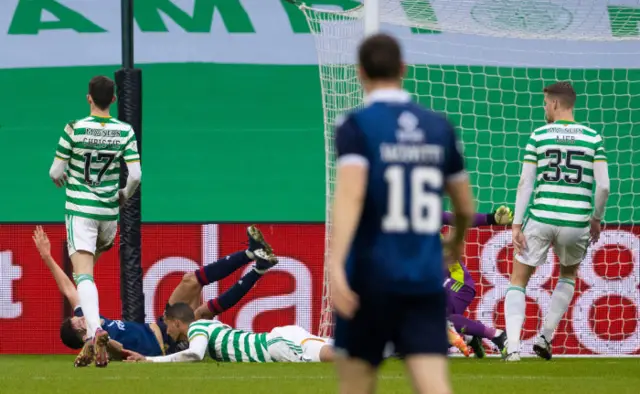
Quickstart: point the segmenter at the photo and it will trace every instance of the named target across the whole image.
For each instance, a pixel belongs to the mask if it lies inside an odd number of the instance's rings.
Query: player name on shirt
[[[99,220],[116,220],[119,212],[118,196],[120,172],[120,160],[121,156],[128,163],[140,160],[134,132],[131,125],[112,118],[105,118],[94,116],[90,116],[70,123],[65,127],[57,147],[56,156],[60,159],[69,161],[68,170],[69,179],[66,188],[67,199],[66,204],[66,211],[67,215],[79,216]]]
[[[438,164],[442,162],[443,158],[443,150],[441,146],[425,144],[416,145],[398,144],[392,144],[384,143],[380,145],[380,151],[381,157],[384,162],[422,163],[425,164]]]

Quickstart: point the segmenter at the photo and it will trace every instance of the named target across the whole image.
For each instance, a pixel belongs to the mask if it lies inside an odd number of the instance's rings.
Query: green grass
[[[71,356],[0,356],[0,390],[1,394],[26,393],[62,393],[66,394],[85,393],[98,394],[129,393],[136,394],[241,393],[245,394],[266,393],[286,394],[291,393],[336,393],[335,376],[332,365],[322,364],[217,364],[213,362],[194,364],[134,364],[112,363],[107,369],[101,370],[94,368],[74,369]],[[476,394],[484,393],[491,394],[549,394],[553,393],[572,394],[595,394],[599,393],[616,394],[637,393],[640,386],[640,359],[594,359],[558,359],[548,362],[536,359],[528,359],[516,364],[507,364],[497,359],[476,360],[472,359],[452,359],[451,364],[452,377],[455,393]],[[400,362],[388,362],[382,370],[379,380],[379,393],[409,393],[410,389]]]

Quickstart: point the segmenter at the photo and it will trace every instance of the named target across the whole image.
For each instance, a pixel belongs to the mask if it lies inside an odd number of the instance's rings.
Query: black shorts
[[[364,360],[376,367],[382,362],[384,349],[388,342],[393,343],[396,351],[402,356],[421,354],[446,355],[449,347],[447,335],[446,308],[446,296],[444,292],[429,295],[411,296],[392,295],[384,297],[379,295],[368,297],[360,295],[360,307],[353,318],[349,321],[336,316],[335,337],[335,348],[346,351],[349,356]]]

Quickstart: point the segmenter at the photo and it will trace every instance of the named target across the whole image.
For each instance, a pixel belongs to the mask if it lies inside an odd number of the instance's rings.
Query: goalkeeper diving
[[[469,338],[468,344],[473,350],[476,357],[481,358],[485,355],[484,346],[482,345],[483,339],[488,339],[497,347],[500,353],[504,352],[507,337],[504,331],[487,326],[478,321],[472,320],[463,315],[475,297],[476,293],[474,280],[463,263],[457,261],[449,265],[445,273],[445,281],[444,285],[447,295],[447,308],[448,320],[458,333],[465,335]],[[496,211],[487,214],[479,213],[475,215],[472,227],[476,227],[488,225],[511,225],[513,218],[513,212],[506,206],[501,206]],[[467,357],[469,352],[464,341],[449,329],[449,338],[450,344],[458,348]],[[454,220],[451,213],[445,212],[443,216],[443,224],[448,225]]]

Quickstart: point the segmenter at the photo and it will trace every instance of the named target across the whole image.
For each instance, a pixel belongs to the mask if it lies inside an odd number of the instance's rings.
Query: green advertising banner
[[[147,222],[222,222],[227,221],[322,222],[325,215],[325,158],[322,101],[315,45],[302,12],[282,0],[136,0],[136,57],[144,77],[143,220]],[[429,48],[406,46],[408,63],[423,65],[407,81],[407,88],[433,109],[444,110],[459,127],[480,210],[491,210],[496,204],[513,203],[520,166],[520,153],[531,131],[543,124],[541,87],[557,79],[571,79],[580,93],[576,117],[603,133],[611,165],[612,191],[606,218],[609,222],[640,222],[640,181],[640,138],[633,136],[633,128],[640,120],[640,52],[636,41],[575,41],[565,57],[556,50],[563,42],[468,36],[398,27],[417,37],[429,36],[438,47],[437,54]],[[120,60],[119,0],[3,0],[0,7],[0,132],[4,145],[0,222],[63,221],[65,196],[47,177],[59,135],[67,121],[87,115],[86,91],[88,79],[97,74],[113,75]],[[597,0],[587,15],[576,1],[557,9],[550,30],[586,34],[596,28],[615,38],[637,37],[640,12],[621,1],[616,7]],[[488,12],[487,1],[467,1],[469,9],[460,10],[470,27],[503,28],[499,14]],[[307,1],[313,6],[343,9],[358,5],[354,0]],[[446,19],[446,1],[425,2],[436,21]],[[337,58],[352,62],[356,54],[339,54]],[[555,56],[544,56],[544,49],[556,46]],[[506,9],[511,1],[494,1]],[[461,57],[460,45],[469,47]],[[397,0],[399,11],[405,2]]]

